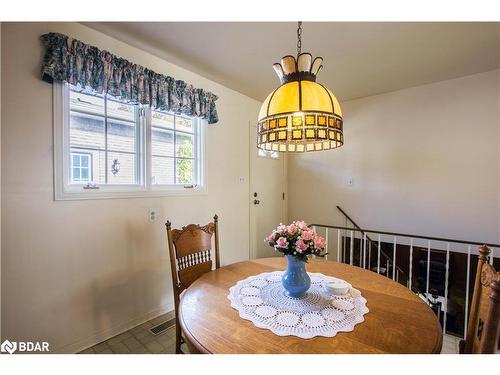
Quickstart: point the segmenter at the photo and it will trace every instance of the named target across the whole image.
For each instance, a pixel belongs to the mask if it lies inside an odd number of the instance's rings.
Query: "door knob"
[[[260,204],[260,200],[256,199],[254,199],[254,205],[256,205]]]

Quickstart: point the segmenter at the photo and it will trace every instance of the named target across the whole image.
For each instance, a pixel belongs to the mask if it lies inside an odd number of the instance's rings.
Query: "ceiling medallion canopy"
[[[344,142],[343,135],[343,124],[342,115],[339,103],[334,94],[327,88],[321,84],[316,82],[316,77],[322,66],[323,59],[319,56],[313,60],[311,53],[301,53],[301,22],[299,22],[297,33],[298,38],[297,49],[297,58],[290,55],[283,57],[280,63],[275,63],[273,67],[281,82],[281,86],[271,92],[262,105],[258,119],[258,132],[257,147],[268,151],[291,152],[298,152],[328,150],[342,146]]]

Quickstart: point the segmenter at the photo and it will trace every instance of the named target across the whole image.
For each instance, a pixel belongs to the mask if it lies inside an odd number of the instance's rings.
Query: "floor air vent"
[[[175,318],[173,318],[169,320],[159,324],[149,329],[152,334],[157,335],[158,335],[162,333],[169,328],[175,325]]]

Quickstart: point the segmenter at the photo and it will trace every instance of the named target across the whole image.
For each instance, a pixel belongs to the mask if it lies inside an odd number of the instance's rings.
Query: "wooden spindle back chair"
[[[214,221],[202,226],[195,224],[190,224],[179,229],[171,229],[171,224],[168,220],[166,225],[170,259],[174,296],[176,327],[176,354],[182,353],[181,348],[183,341],[179,324],[178,311],[181,293],[203,274],[211,271],[214,265],[212,259],[212,237],[215,233],[214,248],[215,268],[220,268],[218,225],[218,216],[214,215]]]
[[[488,263],[490,250],[486,245],[479,247],[479,256],[469,319],[467,327],[466,340],[461,340],[459,350],[461,354],[482,353],[494,353],[497,347],[499,331],[500,297],[500,273],[495,270],[493,266]]]

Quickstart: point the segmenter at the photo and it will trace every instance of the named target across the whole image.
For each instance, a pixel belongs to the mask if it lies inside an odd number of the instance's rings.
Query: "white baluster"
[[[465,308],[465,312],[464,331],[464,341],[466,338],[467,329],[468,321],[468,311],[469,297],[470,267],[471,247],[471,245],[468,246],[467,261],[466,284]]]
[[[350,265],[353,265],[353,250],[354,244],[353,235],[353,231],[350,231]]]
[[[366,268],[366,233],[364,233],[363,238],[363,268]]]
[[[364,254],[363,245],[363,239],[362,232],[360,232],[360,242],[359,259],[359,267],[362,268],[363,266],[363,252]]]
[[[341,241],[340,230],[337,230],[337,235],[338,233],[337,240],[337,262],[340,262],[340,245]]]
[[[372,245],[372,241],[370,241],[369,245],[369,249],[368,264],[368,269],[372,270],[371,269],[371,259]]]
[[[345,258],[346,260],[345,253],[345,249],[346,245],[345,247],[346,241],[346,232],[344,229],[343,233],[342,244],[342,262],[345,263]]]
[[[380,274],[380,256],[381,242],[381,238],[379,233],[378,236],[378,246],[377,263],[377,273]]]
[[[393,254],[393,272],[392,279],[395,280],[396,270],[396,253],[397,239],[395,235],[394,237]]]
[[[346,263],[346,240],[347,238],[346,231],[344,228],[343,245],[343,251],[342,262],[345,263]],[[348,225],[347,221],[347,218],[345,218],[344,226],[346,229]]]
[[[432,241],[428,240],[428,246],[427,261],[427,265],[426,284],[426,301],[428,300],[429,288],[429,283],[430,265],[430,256],[431,242]]]
[[[449,266],[450,247],[450,243],[447,243],[446,258],[445,279],[445,287],[444,304],[444,308],[443,329],[443,334],[446,334],[447,321],[447,317],[448,299],[447,300],[448,294],[448,286]]]
[[[411,238],[410,243],[410,247],[409,266],[409,288],[411,291],[412,285],[412,272],[413,254],[413,238]]]

